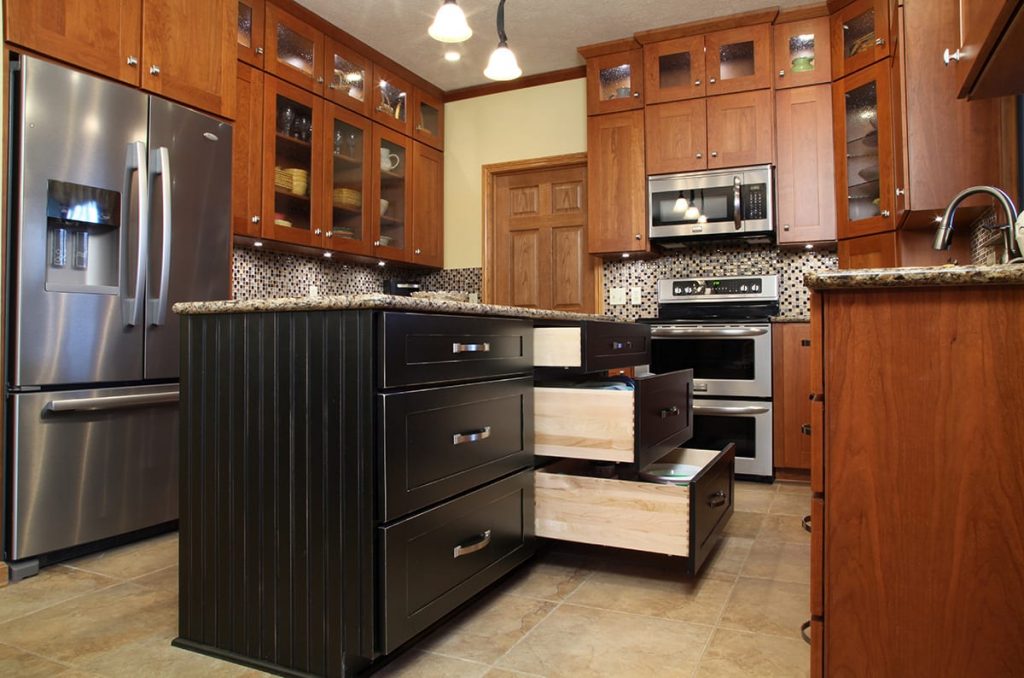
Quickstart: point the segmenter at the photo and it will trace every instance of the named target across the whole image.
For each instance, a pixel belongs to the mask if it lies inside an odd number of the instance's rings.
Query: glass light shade
[[[487,66],[484,71],[484,76],[492,80],[501,81],[512,80],[522,75],[522,71],[513,52],[505,45],[500,45],[492,52]]]
[[[446,0],[437,12],[434,21],[428,29],[429,36],[436,40],[446,43],[458,43],[468,40],[472,35],[472,31],[467,22],[464,14],[454,0]]]
[[[685,197],[681,197],[676,199],[672,209],[673,212],[684,213],[690,206],[688,201]]]
[[[695,206],[692,205],[688,208],[687,208],[684,214],[684,219],[694,221],[698,219],[701,215],[699,209]]]

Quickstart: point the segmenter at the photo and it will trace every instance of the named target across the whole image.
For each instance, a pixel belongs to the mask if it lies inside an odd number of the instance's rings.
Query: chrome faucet
[[[960,204],[969,197],[979,194],[990,195],[1001,205],[1006,214],[1008,223],[986,227],[992,230],[1003,230],[1004,250],[1002,260],[1004,264],[1019,259],[1024,248],[1024,213],[1019,219],[1016,209],[1008,195],[1000,189],[989,186],[974,186],[964,190],[954,197],[944,213],[937,230],[933,246],[936,251],[950,248],[955,213]]]

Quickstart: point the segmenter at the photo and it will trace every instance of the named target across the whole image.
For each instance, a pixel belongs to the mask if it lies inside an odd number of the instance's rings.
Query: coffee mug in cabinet
[[[385,148],[380,148],[381,164],[381,169],[385,171],[392,171],[397,168],[400,162],[400,158],[397,154],[391,153]]]

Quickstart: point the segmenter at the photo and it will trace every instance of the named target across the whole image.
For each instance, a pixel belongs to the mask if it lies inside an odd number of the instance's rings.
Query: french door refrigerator
[[[230,259],[231,128],[229,124],[140,91],[30,57],[20,57],[11,68],[11,100],[6,353],[6,458],[8,483],[6,555],[15,577],[28,575],[55,552],[177,519],[179,326],[170,306],[176,301],[228,299]]]

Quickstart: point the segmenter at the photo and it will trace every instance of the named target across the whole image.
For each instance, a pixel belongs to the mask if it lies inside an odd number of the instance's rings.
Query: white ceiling
[[[575,53],[578,46],[627,37],[639,31],[776,6],[789,7],[809,4],[813,0],[507,0],[505,8],[506,32],[525,76],[582,65],[584,61]],[[444,90],[452,90],[488,82],[482,73],[490,53],[497,44],[496,19],[497,0],[458,0],[474,33],[468,41],[455,46],[463,54],[460,63],[448,63],[442,59],[446,46],[428,37],[427,29],[443,0],[297,0],[301,4]]]

